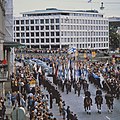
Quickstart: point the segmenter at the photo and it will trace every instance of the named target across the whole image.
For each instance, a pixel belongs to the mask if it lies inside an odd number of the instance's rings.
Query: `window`
[[[44,39],[41,39],[41,43],[44,43]]]
[[[49,38],[47,38],[46,41],[46,43],[49,43]]]
[[[16,31],[19,31],[19,27],[16,27]]]
[[[39,39],[36,39],[36,43],[39,43]]]
[[[26,39],[26,43],[29,43],[30,42],[29,39]]]
[[[37,29],[35,30],[39,30],[39,26],[34,27]]]
[[[31,30],[34,30],[34,26],[31,26]]]
[[[29,26],[26,26],[26,30],[29,30]]]
[[[29,20],[26,20],[26,24],[29,24]]]
[[[25,43],[25,39],[21,39],[21,43]]]
[[[16,20],[16,24],[19,24],[19,20]]]
[[[38,37],[39,36],[39,32],[36,32],[36,36]]]
[[[21,24],[24,24],[24,20],[21,20]]]
[[[45,23],[49,23],[49,19],[45,19]]]
[[[44,30],[44,26],[41,26],[41,30]]]
[[[41,36],[44,36],[44,32],[41,32]]]
[[[49,32],[46,32],[46,36],[49,36]]]
[[[56,38],[56,43],[60,42],[60,39],[58,38]]]
[[[34,32],[31,32],[31,37],[34,37]]]
[[[54,23],[54,19],[50,19],[50,22],[53,23]]]
[[[59,30],[59,25],[56,25],[56,30]]]
[[[34,24],[34,20],[31,20],[31,24]]]
[[[56,19],[56,23],[59,23],[59,19]]]
[[[31,39],[31,43],[34,43],[34,39]]]
[[[54,30],[54,25],[51,25],[51,30]]]
[[[36,19],[35,22],[35,24],[39,24],[39,19]]]
[[[49,26],[46,26],[46,30],[49,30]]]
[[[51,43],[54,43],[54,38],[51,38]]]
[[[44,24],[44,19],[41,19],[40,22],[42,24]]]
[[[24,31],[24,26],[21,26],[21,31]]]
[[[51,32],[51,36],[54,36],[54,32]]]
[[[56,32],[56,36],[59,36],[59,32]]]
[[[26,36],[27,37],[29,37],[29,33],[27,31]]]
[[[25,33],[21,33],[21,37],[25,37]]]
[[[16,37],[20,37],[20,33],[16,33]]]

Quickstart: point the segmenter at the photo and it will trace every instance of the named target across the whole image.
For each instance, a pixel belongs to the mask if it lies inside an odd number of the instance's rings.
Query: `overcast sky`
[[[76,9],[82,10],[95,9],[99,11],[100,12],[104,13],[104,15],[108,17],[109,16],[120,17],[120,0],[92,0],[92,3],[88,3],[88,0],[13,0],[14,10],[14,16],[19,16],[21,12],[24,12],[34,10],[45,10],[47,8],[53,8],[73,10]],[[100,9],[100,5],[102,1],[104,4],[105,9],[101,11]]]

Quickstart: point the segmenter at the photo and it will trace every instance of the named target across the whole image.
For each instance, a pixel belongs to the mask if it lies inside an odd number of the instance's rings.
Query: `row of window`
[[[47,39],[42,38],[40,39],[19,39],[13,40],[20,43],[56,43],[54,42],[59,43],[60,41],[60,39],[58,38],[54,39],[56,38],[50,38],[52,39],[46,38]]]
[[[110,28],[107,26],[95,26],[81,25],[61,25],[61,29],[64,30],[88,30],[86,31],[93,30],[108,30]]]
[[[90,36],[88,37],[92,36],[90,37],[95,36],[108,36],[108,32],[93,32],[95,31],[87,32],[82,32],[78,31],[77,33],[77,31],[71,32],[69,31],[65,32],[67,31],[62,31],[61,34],[61,36]]]
[[[62,18],[61,21],[61,23],[66,23],[79,24],[108,24],[109,23],[108,20],[93,20],[79,19],[72,19],[66,18]]]
[[[58,18],[56,19],[38,19],[24,20],[16,20],[15,19],[14,24],[18,25],[21,24],[44,24],[55,23],[59,23],[59,19]]]
[[[22,33],[16,32],[18,33],[14,33],[14,37],[26,37],[24,36],[28,37],[32,36],[30,37],[36,37],[34,36],[38,37],[43,36],[41,37],[48,36],[60,36],[60,32],[28,32],[24,33],[23,31]]]
[[[81,42],[79,43],[85,42],[89,42],[87,43],[92,42],[108,42],[108,38],[106,37],[100,37],[98,38],[61,38],[61,42],[64,43],[66,42],[71,43],[72,42],[73,43],[77,42],[75,43]]]
[[[59,30],[60,28],[60,26],[58,25],[52,25],[50,26],[18,26],[14,27],[14,32],[16,30],[17,31],[21,31],[19,30],[23,31],[27,30],[26,31],[32,30],[30,31],[35,30]]]

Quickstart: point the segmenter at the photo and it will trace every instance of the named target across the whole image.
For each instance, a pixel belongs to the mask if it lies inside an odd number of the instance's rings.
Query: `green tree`
[[[115,27],[111,26],[110,29],[109,34],[109,38],[110,44],[109,42],[110,46],[110,49],[115,50],[116,48],[120,48],[120,36],[117,32],[118,29]]]

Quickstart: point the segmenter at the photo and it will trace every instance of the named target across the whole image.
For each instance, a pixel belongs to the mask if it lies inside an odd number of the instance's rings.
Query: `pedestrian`
[[[11,96],[12,96],[10,92],[10,90],[7,95],[8,105],[9,108],[11,104]]]
[[[67,106],[67,111],[66,109],[67,116],[67,120],[70,120],[70,106]]]
[[[50,109],[52,109],[53,100],[53,96],[51,92],[50,94]]]

